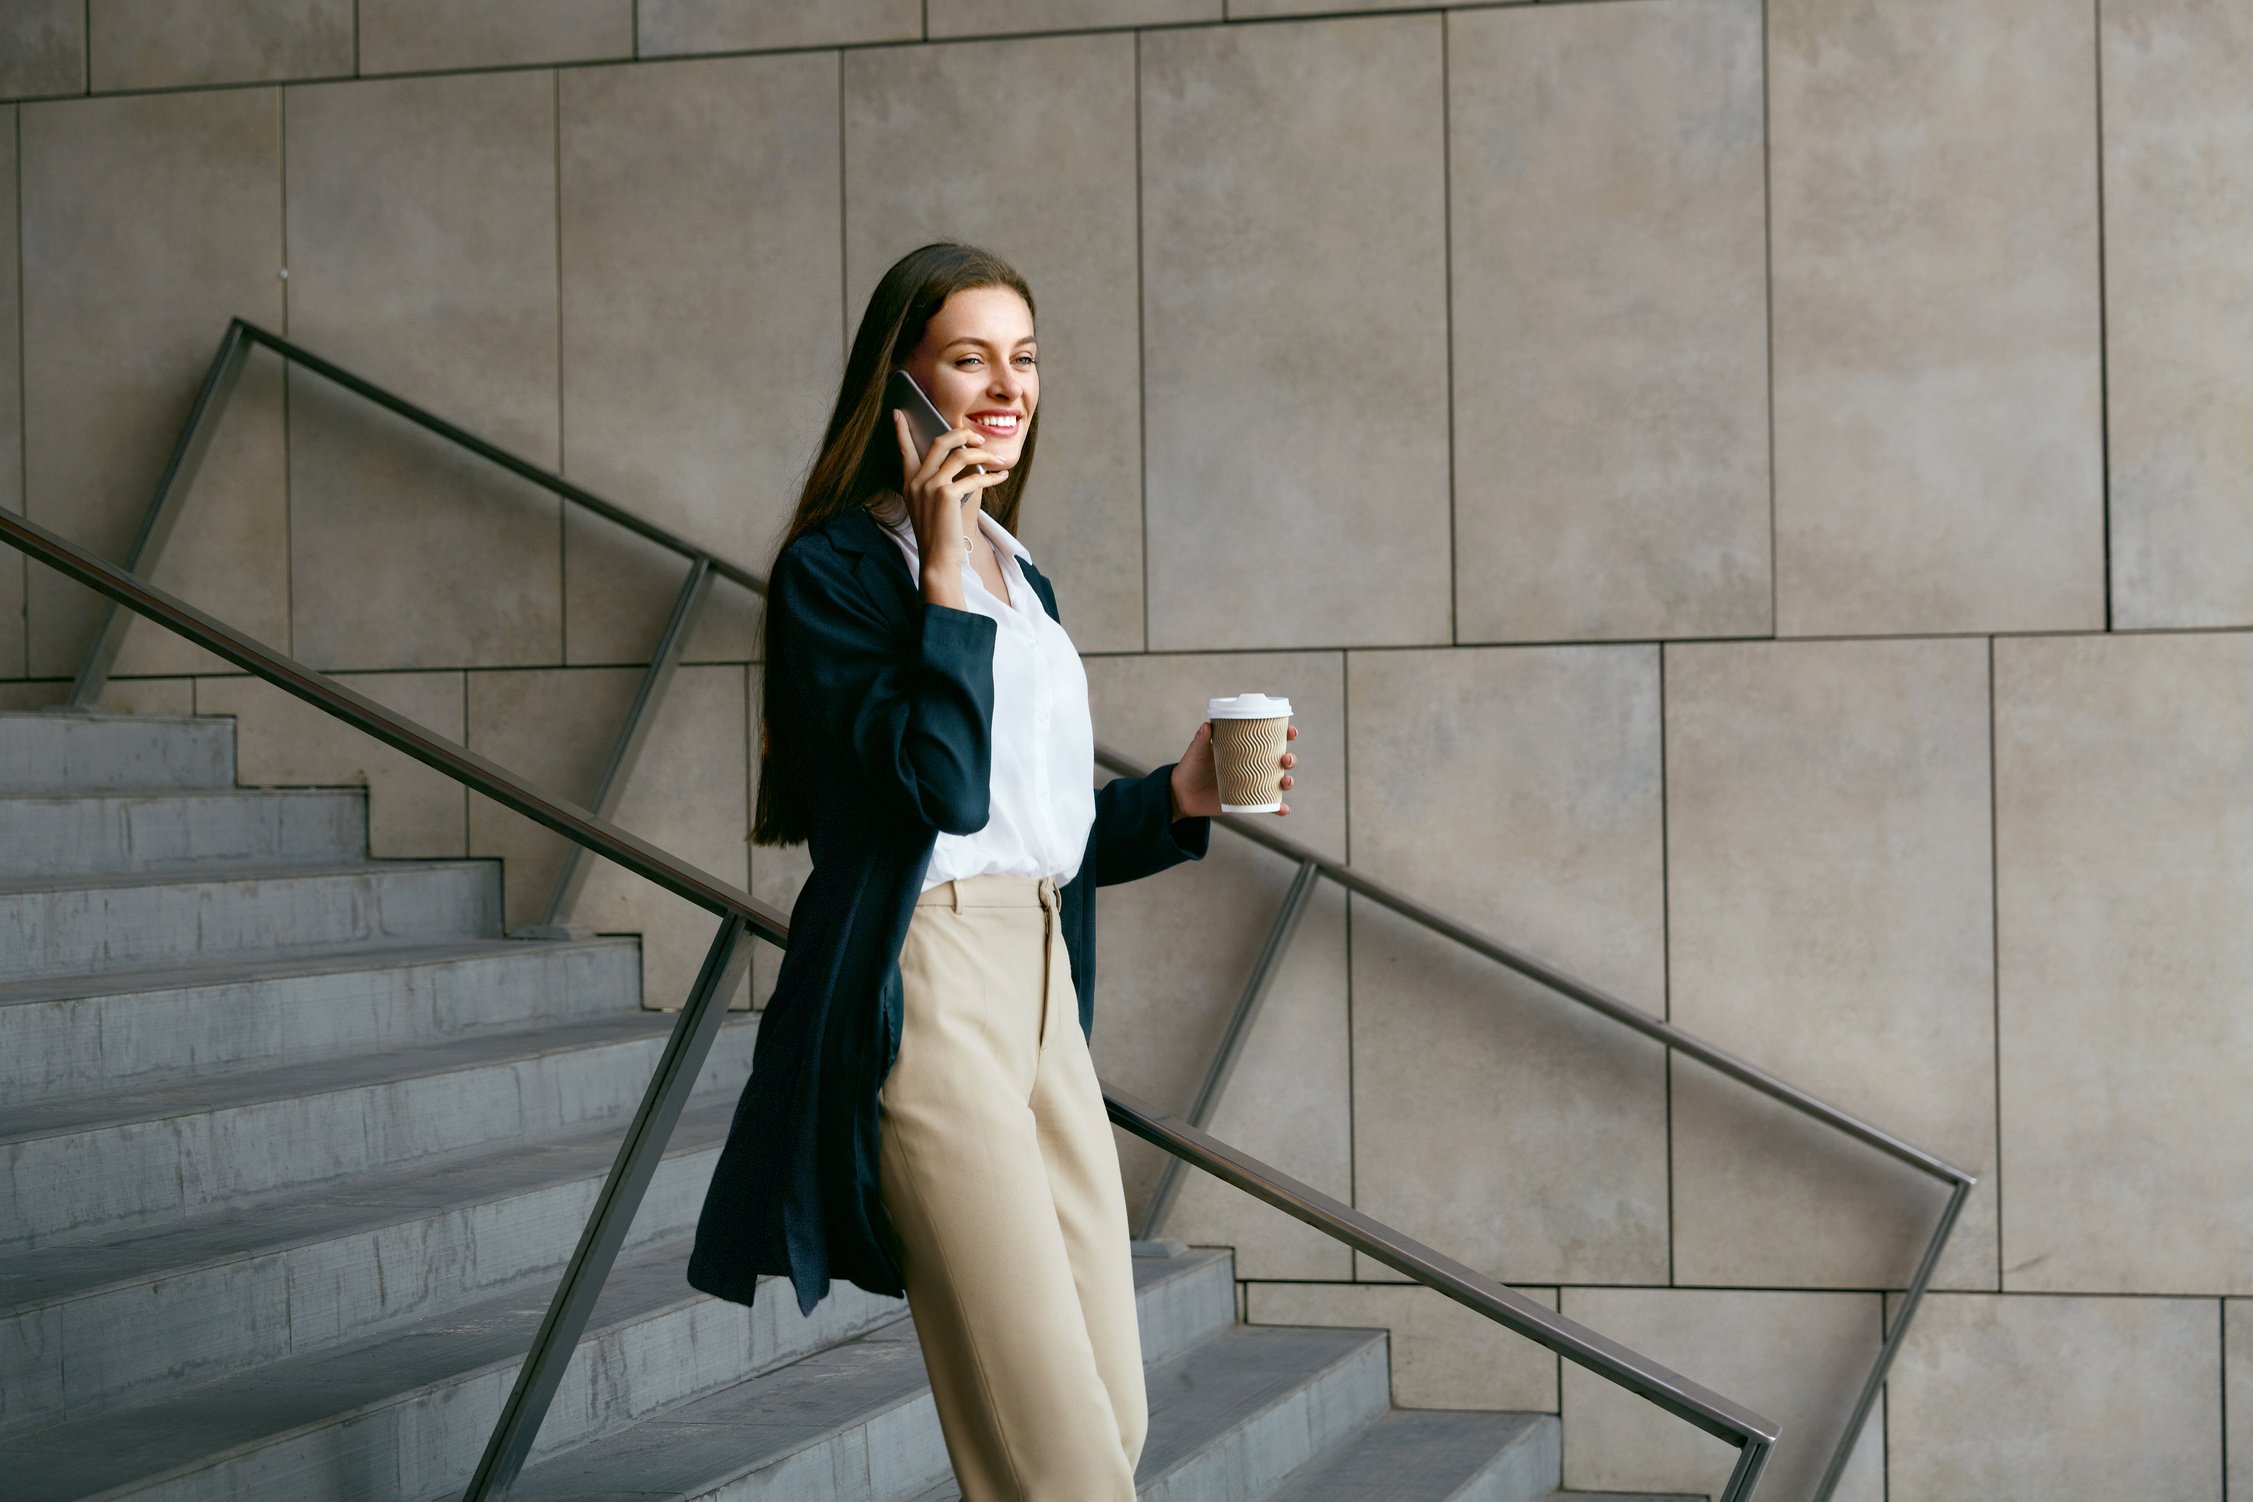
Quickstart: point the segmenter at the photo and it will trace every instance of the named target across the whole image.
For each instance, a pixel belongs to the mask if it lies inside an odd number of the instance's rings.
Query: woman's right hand
[[[915,452],[911,430],[904,412],[891,410],[902,461],[902,497],[915,532],[925,599],[959,609],[966,608],[959,576],[966,559],[963,538],[963,500],[971,493],[1000,483],[1008,477],[995,455],[978,445],[982,435],[974,428],[965,426],[942,433],[919,457]],[[973,463],[985,466],[985,474],[966,473]]]

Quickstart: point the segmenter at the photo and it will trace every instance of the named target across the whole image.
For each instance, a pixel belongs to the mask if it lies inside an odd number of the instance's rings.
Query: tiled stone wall
[[[1106,742],[1150,763],[1177,757],[1212,692],[1289,693],[1303,732],[1289,834],[1901,1133],[1980,1175],[1950,1255],[1838,1492],[1856,1500],[2253,1498],[2253,368],[2253,7],[2240,0],[1650,0],[1447,6],[1315,0],[20,0],[0,8],[0,502],[110,551],[125,546],[228,316],[274,329],[756,569],[787,514],[863,299],[890,258],[934,235],[984,239],[1026,269],[1040,298],[1049,436],[1020,531],[1057,583]],[[1928,1184],[1328,885],[1318,890],[1214,1126],[1220,1135],[1786,1422],[1771,1492],[1811,1487],[1939,1204]],[[672,561],[299,372],[252,360],[158,580],[483,753],[583,797],[678,583]],[[1192,1177],[1168,1232],[1237,1247],[1249,1318],[1390,1327],[1401,1403],[1563,1411],[1569,1486],[1691,1490],[1719,1485],[1721,1448],[1246,1197]],[[1104,894],[1098,1064],[1122,1087],[1186,1105],[1293,870],[1223,833],[1206,863]],[[512,922],[538,914],[560,852],[539,830],[153,631],[131,632],[110,705],[239,716],[247,781],[368,783],[376,854],[500,857]],[[719,592],[620,813],[629,827],[787,907],[806,852],[751,849],[756,600]],[[93,620],[82,591],[0,557],[0,707],[57,699]],[[684,991],[708,922],[603,870],[588,882],[581,921],[644,933],[650,1001]],[[1122,1137],[1130,1198],[1150,1195],[1159,1158]]]

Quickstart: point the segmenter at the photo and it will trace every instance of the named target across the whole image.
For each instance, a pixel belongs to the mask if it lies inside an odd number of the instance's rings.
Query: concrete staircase
[[[457,1494],[470,1473],[673,1019],[639,1010],[635,941],[515,942],[500,938],[500,868],[489,861],[370,861],[362,791],[236,788],[231,720],[0,714],[0,1426],[0,1491],[15,1502],[89,1498],[411,1502]],[[514,1495],[527,1499],[782,1499],[929,1502],[956,1497],[906,1307],[841,1283],[808,1320],[777,1282],[751,1311],[695,1295],[682,1278],[689,1232],[750,1056],[756,1020],[727,1024]],[[1137,1482],[1143,1498],[1537,1502],[1558,1487],[1560,1439],[1554,1416],[1393,1409],[1384,1331],[1238,1324],[1231,1254],[1161,1242],[1136,1249],[1152,1426]]]

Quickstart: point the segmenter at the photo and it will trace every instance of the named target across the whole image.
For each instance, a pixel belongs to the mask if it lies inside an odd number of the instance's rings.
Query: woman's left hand
[[[1174,818],[1202,815],[1213,816],[1222,813],[1216,766],[1211,744],[1211,724],[1208,720],[1201,723],[1187,749],[1174,767],[1170,780]],[[1295,766],[1295,753],[1287,751],[1280,757],[1280,765],[1286,769]],[[1287,770],[1279,784],[1285,790],[1293,786],[1294,780]],[[1295,739],[1299,733],[1297,725],[1287,725],[1286,739]],[[1290,805],[1284,801],[1275,812],[1279,817],[1290,812]]]

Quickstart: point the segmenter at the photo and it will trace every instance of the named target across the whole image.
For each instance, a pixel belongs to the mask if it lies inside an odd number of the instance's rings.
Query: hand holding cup
[[[1174,817],[1227,812],[1272,812],[1282,817],[1291,811],[1281,794],[1296,781],[1287,770],[1295,766],[1296,754],[1285,749],[1287,742],[1297,737],[1298,729],[1289,723],[1289,700],[1255,693],[1210,700],[1207,714],[1172,775]]]

